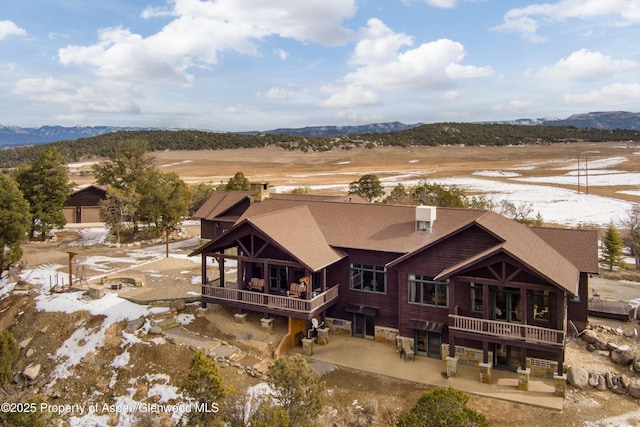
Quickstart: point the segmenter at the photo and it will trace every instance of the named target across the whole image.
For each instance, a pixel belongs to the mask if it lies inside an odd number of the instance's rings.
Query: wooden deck
[[[309,319],[325,310],[337,302],[339,286],[336,285],[310,299],[297,298],[239,289],[235,287],[223,287],[211,285],[202,285],[202,300],[207,303],[213,303],[253,311],[286,316]]]
[[[592,316],[608,318],[626,321],[630,321],[633,316],[633,311],[631,305],[621,301],[610,300],[604,298],[596,297],[589,300],[588,305],[588,314]]]
[[[450,323],[449,329],[464,332],[487,336],[517,340],[525,342],[545,344],[555,346],[563,346],[565,334],[564,331],[516,323],[510,323],[499,321],[455,315],[449,315]]]

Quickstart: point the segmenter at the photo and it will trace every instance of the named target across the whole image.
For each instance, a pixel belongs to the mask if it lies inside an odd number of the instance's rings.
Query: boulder
[[[628,394],[632,397],[636,399],[640,399],[640,382],[636,381],[634,381],[629,384],[628,390]]]
[[[130,333],[132,333],[141,328],[144,324],[146,320],[144,316],[142,316],[138,318],[129,322],[128,323],[125,329],[125,332]]]
[[[599,380],[599,374],[596,372],[591,372],[589,375],[589,380],[588,378],[589,385],[591,385],[593,387],[597,387]]]
[[[640,355],[636,355],[636,357],[635,357],[631,367],[633,371],[639,373],[640,371]]]
[[[585,369],[578,367],[570,367],[567,372],[567,379],[570,384],[575,387],[582,389],[588,385],[589,381],[589,373]]]
[[[605,391],[608,389],[607,386],[605,375],[598,373],[598,383],[596,387],[597,390],[600,391]]]
[[[598,336],[595,331],[588,329],[586,329],[583,334],[582,338],[586,343],[590,344],[594,344],[599,340]]]
[[[626,346],[620,346],[611,350],[610,354],[610,358],[613,363],[621,365],[626,366],[630,364],[634,361],[635,356],[633,352],[630,347],[625,345]]]
[[[28,380],[34,380],[39,374],[39,372],[41,368],[41,364],[38,364],[34,365],[30,365],[23,370],[22,375]]]
[[[606,384],[608,389],[613,389],[617,383],[618,379],[617,375],[616,375],[611,372],[607,372],[605,377],[606,379]]]
[[[181,299],[179,299],[171,301],[170,306],[171,309],[174,309],[179,312],[184,310],[186,308],[186,304],[185,300]]]
[[[153,325],[150,329],[148,333],[148,334],[153,335],[159,335],[163,334],[163,329],[158,325]]]

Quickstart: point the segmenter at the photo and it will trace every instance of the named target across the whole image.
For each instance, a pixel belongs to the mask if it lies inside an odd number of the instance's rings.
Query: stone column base
[[[320,345],[326,346],[328,344],[329,338],[329,329],[327,328],[318,328],[317,331],[317,335],[316,342]]]
[[[525,368],[527,369],[519,369],[517,370],[518,378],[518,388],[519,390],[528,391],[529,381],[531,369],[529,368]]]
[[[261,318],[260,321],[261,319],[262,330],[268,333],[269,334],[273,334],[273,319],[269,318]]]
[[[237,313],[235,314],[234,315],[234,319],[236,323],[246,323],[247,313]]]
[[[302,339],[303,353],[307,356],[312,356],[313,354],[313,339],[304,338]]]
[[[452,357],[448,356],[446,357],[447,369],[447,377],[456,377],[457,373],[457,371],[458,357]]]
[[[481,363],[479,364],[480,370],[480,382],[483,383],[487,384],[491,384],[492,367],[492,363]]]
[[[567,379],[567,376],[565,375],[554,375],[555,391],[555,396],[566,398]]]

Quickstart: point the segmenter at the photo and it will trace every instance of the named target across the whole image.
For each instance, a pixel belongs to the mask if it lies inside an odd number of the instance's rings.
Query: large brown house
[[[273,195],[253,202],[247,193],[216,193],[208,203],[209,217],[202,215],[202,237],[213,239],[192,253],[202,255],[202,304],[220,304],[244,310],[289,317],[290,334],[307,330],[315,317],[336,332],[346,331],[356,337],[409,342],[417,355],[446,359],[454,364],[464,363],[514,370],[530,370],[533,375],[562,375],[565,336],[575,330],[582,330],[587,324],[588,275],[598,272],[597,231],[586,230],[528,227],[492,212],[483,210],[368,204],[359,199],[285,195]],[[234,276],[225,274],[225,268],[238,267]]]

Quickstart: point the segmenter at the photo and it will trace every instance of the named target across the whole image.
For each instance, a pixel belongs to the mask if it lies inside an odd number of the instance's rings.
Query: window
[[[448,307],[448,282],[436,282],[430,277],[418,275],[408,275],[408,302],[414,304],[429,305],[443,307]]]
[[[533,291],[533,316],[534,320],[539,320],[550,321],[550,302],[549,291]]]
[[[472,282],[470,284],[470,310],[472,311],[483,312],[483,286],[476,284]]]
[[[386,269],[383,267],[371,265],[357,264],[351,264],[350,271],[350,289],[371,292],[382,293],[386,293]]]

